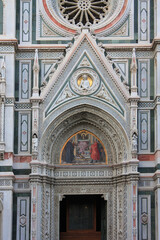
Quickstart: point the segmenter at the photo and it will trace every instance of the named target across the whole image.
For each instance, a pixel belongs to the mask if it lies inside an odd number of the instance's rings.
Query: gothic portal
[[[160,82],[160,20],[159,16],[160,8],[159,0],[66,0],[0,0],[0,240],[92,240],[160,240],[159,226],[160,222],[160,191],[159,187],[160,179]]]

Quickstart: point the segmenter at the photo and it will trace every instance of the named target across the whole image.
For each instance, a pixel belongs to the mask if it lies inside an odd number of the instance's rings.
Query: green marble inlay
[[[131,86],[131,73],[130,69],[131,63],[131,59],[129,59],[128,62],[128,82],[130,88]]]
[[[3,4],[2,0],[0,0],[0,34],[3,34]]]
[[[138,0],[134,0],[134,36],[135,42],[138,42]]]
[[[138,172],[143,173],[153,173],[157,171],[155,170],[160,170],[160,164],[158,164],[154,167],[142,167],[144,168],[140,167],[138,168]]]
[[[142,167],[144,168],[139,167],[138,170],[138,172],[143,173],[154,173],[156,171],[155,167]]]
[[[127,43],[137,43],[138,40],[137,39],[131,40],[103,40],[99,39],[101,40],[97,40],[97,43],[110,44],[122,44],[120,43],[124,44],[123,43],[129,44]]]
[[[150,148],[151,152],[154,152],[155,148],[154,143],[154,136],[155,132],[154,129],[155,131],[154,124],[154,110],[151,110],[150,113],[150,141],[151,143]]]
[[[150,195],[151,197],[151,239],[154,240],[155,240],[155,195],[154,191],[138,191],[138,195]]]
[[[16,175],[29,175],[31,173],[31,169],[13,169],[13,173]]]
[[[156,166],[156,170],[160,170],[160,164],[157,164]]]
[[[13,223],[12,228],[12,240],[18,239],[16,238],[17,224],[17,197],[28,197],[30,198],[29,202],[31,203],[31,194],[29,193],[13,193],[13,221],[12,225]],[[29,214],[29,221],[31,224],[31,214]],[[29,207],[29,212],[31,212],[31,204]],[[29,236],[29,240],[30,240],[30,238]],[[30,232],[29,235],[30,236]],[[29,228],[30,230],[30,227]]]
[[[16,110],[14,116],[15,114],[14,118],[15,116],[14,127],[14,153],[17,154],[18,154],[18,113]]]
[[[15,100],[18,101],[19,101],[19,61],[16,61],[15,64]]]
[[[154,59],[151,59],[150,62],[150,100],[153,100],[154,98]]]
[[[20,1],[16,1],[16,37],[18,41],[19,44],[20,42]]]
[[[154,1],[150,1],[150,42],[152,42],[154,38]]]
[[[0,166],[0,172],[12,172],[12,166]]]

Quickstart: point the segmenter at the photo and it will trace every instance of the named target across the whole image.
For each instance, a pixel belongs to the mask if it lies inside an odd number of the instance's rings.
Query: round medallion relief
[[[100,80],[98,75],[94,70],[90,69],[78,69],[72,76],[70,82],[71,87],[73,91],[80,95],[89,95],[95,92],[98,88],[100,84]]]

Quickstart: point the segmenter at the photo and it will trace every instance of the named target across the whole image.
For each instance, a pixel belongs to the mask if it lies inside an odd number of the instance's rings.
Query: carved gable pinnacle
[[[131,68],[130,66],[131,74],[131,97],[136,98],[138,97],[137,92],[137,66],[136,57],[135,48],[133,48],[132,57]]]
[[[33,69],[33,77],[34,75],[33,80],[33,92],[32,97],[39,97],[39,70],[38,55],[38,49],[35,50],[35,55]]]
[[[39,67],[38,58],[38,49],[36,49],[35,52],[34,62],[33,69],[35,71],[39,71]]]
[[[133,48],[132,52],[132,56],[131,69],[131,73],[133,71],[137,71],[137,67],[136,56],[135,48]]]

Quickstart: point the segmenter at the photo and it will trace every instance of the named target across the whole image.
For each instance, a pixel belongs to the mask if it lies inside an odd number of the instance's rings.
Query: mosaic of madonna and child
[[[61,153],[61,164],[77,164],[102,163],[106,163],[106,153],[102,143],[94,135],[87,131],[80,131],[74,135],[68,140],[67,141],[64,146]]]

